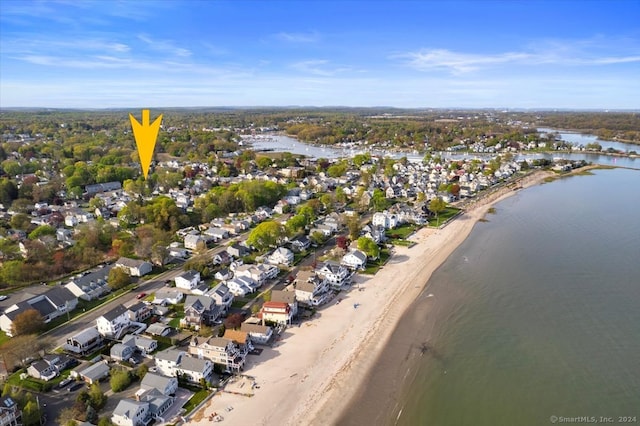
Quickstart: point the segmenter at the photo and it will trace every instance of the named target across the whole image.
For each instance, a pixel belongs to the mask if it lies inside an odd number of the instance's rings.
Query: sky
[[[381,106],[423,108],[640,109],[640,0],[514,1],[369,1],[365,0],[343,1],[316,0],[298,1],[89,1],[75,0],[45,1],[1,0],[0,5],[0,107],[99,108],[237,106]]]

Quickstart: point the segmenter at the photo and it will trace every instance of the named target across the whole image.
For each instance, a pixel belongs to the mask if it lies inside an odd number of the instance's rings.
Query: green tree
[[[15,336],[34,334],[40,332],[44,327],[44,319],[40,313],[35,309],[31,308],[15,316],[11,326],[12,330],[12,335]]]
[[[438,227],[439,225],[439,213],[445,210],[446,206],[446,203],[441,198],[437,197],[431,200],[429,204],[429,210],[436,214],[437,224]]]
[[[346,222],[347,228],[349,232],[349,237],[353,242],[359,237],[362,227],[358,216],[353,215],[347,217]]]
[[[127,273],[124,268],[114,267],[109,273],[107,280],[108,285],[112,290],[116,290],[122,288],[131,283],[131,277]]]
[[[120,370],[116,369],[117,370],[112,370],[110,380],[110,385],[113,392],[119,392],[127,388],[131,383],[131,378],[128,371],[124,370]]]
[[[41,421],[41,416],[42,414],[40,410],[36,401],[31,400],[27,402],[22,411],[22,424],[26,426],[35,425],[40,425]]]
[[[287,220],[285,226],[289,234],[289,235],[293,235],[303,229],[308,224],[306,215],[301,214],[293,216]]]
[[[102,391],[99,384],[96,382],[91,385],[88,395],[90,404],[94,409],[98,411],[105,406],[107,401],[107,397]]]
[[[247,239],[247,243],[252,246],[261,251],[271,247],[273,247],[281,243],[283,239],[286,235],[286,231],[284,227],[281,223],[274,221],[265,221],[256,226],[250,233]]]
[[[16,229],[24,230],[28,230],[31,226],[31,218],[27,214],[19,213],[12,216],[10,222],[11,226]]]
[[[370,238],[364,236],[357,239],[357,243],[358,249],[364,252],[369,258],[376,259],[379,257],[380,250],[378,245]]]
[[[52,226],[48,225],[41,225],[34,229],[28,236],[28,238],[32,240],[36,239],[42,236],[49,235],[55,235],[56,231]]]

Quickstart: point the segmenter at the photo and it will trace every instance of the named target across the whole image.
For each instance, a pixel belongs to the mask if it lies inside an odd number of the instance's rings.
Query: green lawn
[[[187,402],[183,407],[186,411],[186,415],[190,414],[192,410],[196,408],[196,406],[202,402],[212,391],[210,390],[197,390],[194,394]]]
[[[434,227],[439,226],[445,223],[453,217],[459,213],[460,209],[452,207],[446,207],[446,209],[439,214],[437,220],[435,217],[429,220],[428,225]]]
[[[392,240],[401,239],[405,239],[414,232],[417,228],[417,226],[413,224],[405,224],[405,225],[392,229],[386,230],[386,236]]]
[[[362,273],[369,275],[375,275],[380,268],[387,262],[390,256],[389,250],[385,248],[380,251],[380,254],[378,259],[374,261],[368,261],[365,269]]]
[[[0,330],[0,346],[1,346],[5,343],[10,340],[10,337],[6,335],[6,334],[4,331]]]
[[[183,317],[184,319],[184,313],[180,314],[179,312],[175,317],[170,320],[168,324],[172,327],[175,328],[180,328],[180,321]]]

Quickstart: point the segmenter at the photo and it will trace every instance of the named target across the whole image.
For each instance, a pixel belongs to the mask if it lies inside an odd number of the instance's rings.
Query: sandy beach
[[[432,274],[466,238],[477,223],[494,203],[515,193],[512,189],[504,187],[484,196],[466,207],[465,212],[442,229],[423,228],[410,238],[417,243],[411,248],[397,246],[387,264],[374,276],[357,275],[351,290],[340,293],[341,303],[334,301],[321,308],[313,319],[288,329],[274,347],[266,347],[260,355],[248,355],[245,374],[253,377],[257,386],[252,389],[251,384],[241,385],[246,391],[233,390],[253,396],[221,391],[209,400],[204,407],[192,416],[187,424],[202,425],[210,424],[209,417],[213,412],[223,417],[222,424],[247,425],[266,425],[335,424],[365,379],[369,376],[378,356],[388,341],[402,315],[423,290]],[[552,172],[536,171],[521,179],[522,189],[540,183]]]

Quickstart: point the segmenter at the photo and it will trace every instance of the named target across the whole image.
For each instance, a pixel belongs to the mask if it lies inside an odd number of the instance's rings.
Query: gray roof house
[[[113,412],[111,419],[113,423],[119,426],[145,426],[150,423],[151,419],[149,403],[145,401],[137,401],[126,398],[121,400],[120,400]]]
[[[104,378],[108,377],[109,373],[109,367],[105,361],[100,361],[88,367],[82,366],[72,372],[72,375],[79,377],[84,381],[89,384],[95,383]]]
[[[122,344],[126,345],[131,346],[140,351],[144,355],[148,354],[156,350],[158,346],[158,342],[156,340],[136,335],[130,334],[123,337]]]
[[[115,343],[111,348],[110,352],[110,356],[113,360],[120,361],[124,361],[129,359],[134,354],[135,350],[135,346],[131,345],[127,345],[122,343]]]
[[[176,377],[169,377],[154,373],[148,372],[143,378],[140,385],[140,388],[146,390],[155,389],[159,390],[162,394],[167,395],[171,395],[175,394],[178,386],[178,382]]]
[[[132,259],[124,257],[120,257],[115,263],[115,267],[120,267],[126,270],[130,276],[137,276],[139,277],[147,274],[152,271],[152,264],[148,262],[141,260]]]
[[[107,278],[110,271],[113,266],[110,265],[93,272],[72,278],[69,283],[64,286],[77,297],[84,300],[93,300],[111,291],[107,283]]]
[[[63,345],[63,349],[76,354],[85,355],[90,353],[102,346],[103,342],[103,338],[102,337],[95,327],[90,327],[82,331],[67,339],[67,343]]]

